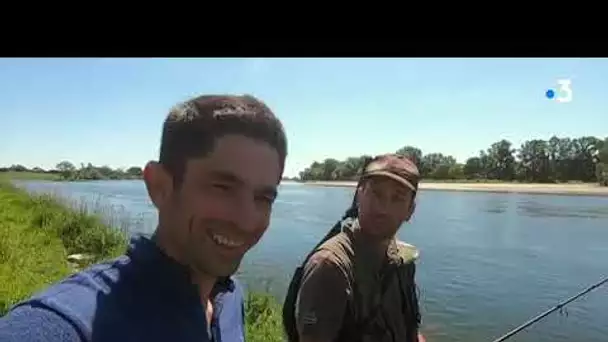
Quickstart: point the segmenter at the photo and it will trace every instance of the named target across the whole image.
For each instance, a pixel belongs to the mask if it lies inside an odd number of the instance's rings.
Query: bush
[[[245,308],[246,324],[246,340],[249,342],[281,342],[285,340],[284,337],[282,324],[281,307],[277,300],[270,294],[255,292],[248,292],[247,295]]]

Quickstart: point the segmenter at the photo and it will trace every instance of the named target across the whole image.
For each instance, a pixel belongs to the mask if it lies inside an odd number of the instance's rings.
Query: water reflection
[[[566,205],[552,204],[545,202],[547,201],[541,202],[533,200],[518,201],[517,208],[518,214],[533,217],[560,217],[600,219],[604,219],[608,218],[608,206],[599,206],[595,207],[583,206],[579,206],[570,204]]]
[[[489,213],[500,214],[504,213],[508,210],[509,206],[508,196],[494,197],[494,196],[489,198],[489,200],[485,202],[485,205],[482,210],[485,212]]]

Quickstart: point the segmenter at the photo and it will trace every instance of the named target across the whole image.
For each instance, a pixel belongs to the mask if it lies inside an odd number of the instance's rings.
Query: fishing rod
[[[549,315],[550,314],[562,308],[575,300],[608,282],[608,277],[605,278],[582,291],[566,300],[558,304],[552,308],[542,313],[519,326],[504,335],[493,341],[494,342],[502,342],[508,339]]]

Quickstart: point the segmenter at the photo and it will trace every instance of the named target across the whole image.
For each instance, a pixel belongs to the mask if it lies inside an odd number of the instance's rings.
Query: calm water
[[[608,274],[608,198],[426,191],[420,194],[417,211],[411,223],[403,227],[399,234],[400,238],[419,247],[421,254],[418,270],[424,331],[430,341],[490,341],[537,314],[553,306]],[[241,275],[247,285],[269,288],[281,298],[294,267],[342,214],[352,198],[352,189],[314,187],[295,184],[283,184],[274,211],[271,226],[261,241],[248,255],[241,268]],[[569,305],[562,315],[555,313],[509,341],[608,341],[608,285]],[[156,218],[142,181],[105,181],[101,182],[64,183],[28,182],[22,184],[31,190],[57,193],[71,198],[101,201],[133,216],[132,232],[150,234],[155,227]]]

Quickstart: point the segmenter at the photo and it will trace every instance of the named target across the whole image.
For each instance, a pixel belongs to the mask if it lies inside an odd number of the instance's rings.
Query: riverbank
[[[421,182],[419,186],[420,190],[451,191],[474,192],[518,193],[527,194],[575,195],[596,196],[608,196],[608,187],[602,187],[596,184],[586,183],[557,184],[519,183],[510,183],[490,182],[486,183],[480,182],[466,182],[461,183],[455,182]],[[340,187],[355,187],[357,182],[349,181],[311,181],[301,183],[309,186]]]
[[[59,181],[60,177],[57,173],[41,172],[35,172],[27,171],[23,172],[11,171],[5,172],[0,172],[0,181],[3,180],[38,180]]]
[[[124,253],[128,241],[126,232],[105,225],[101,215],[111,215],[112,211],[105,208],[80,202],[74,209],[65,201],[50,195],[31,195],[8,182],[0,179],[0,316],[4,315],[11,306],[53,283],[90,264],[115,257]],[[248,292],[246,306],[247,342],[283,341],[279,302],[275,298],[267,294]],[[73,264],[75,255],[86,255],[77,265]]]
[[[82,174],[75,173],[66,177],[57,172],[47,172],[19,171],[2,171],[0,174],[0,180],[28,180],[61,181],[69,182],[86,181],[115,180],[142,180],[141,175],[130,175],[122,173],[116,173],[108,177],[98,173],[94,174]]]

